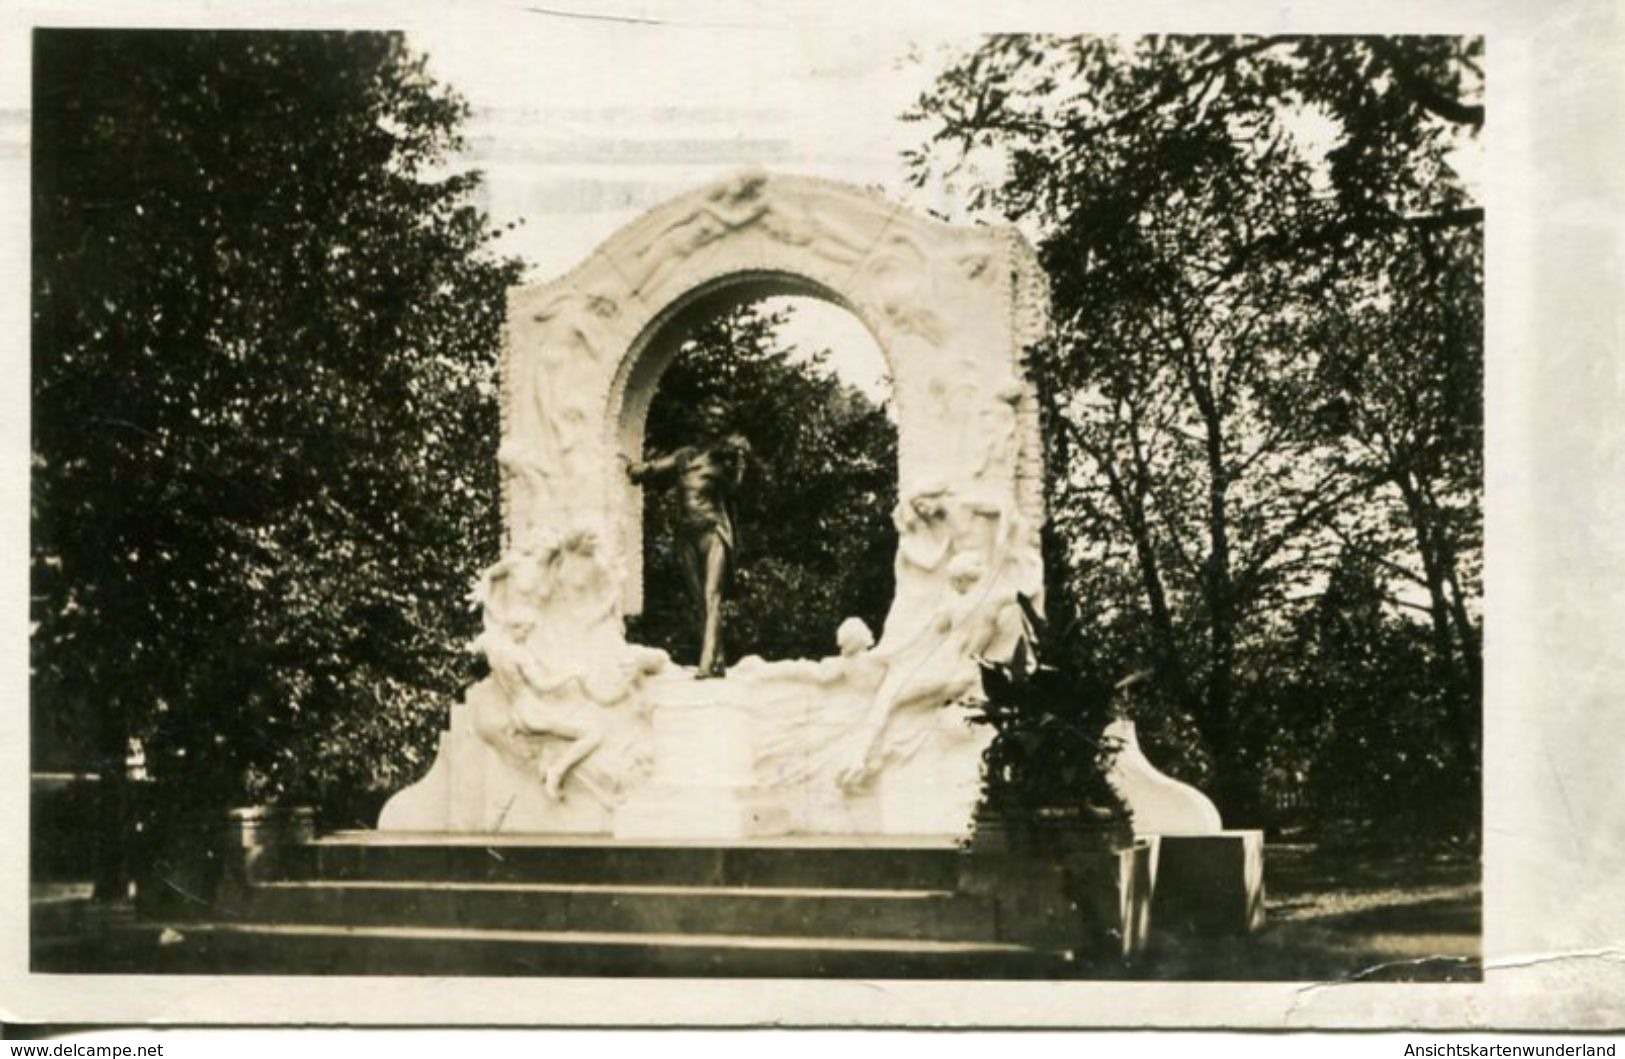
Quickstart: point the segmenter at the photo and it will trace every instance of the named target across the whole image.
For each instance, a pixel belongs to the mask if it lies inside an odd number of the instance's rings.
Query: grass
[[[1267,923],[1262,931],[1247,937],[1212,938],[1156,937],[1152,950],[1138,968],[1139,975],[1151,979],[1333,981],[1387,981],[1474,982],[1481,980],[1481,871],[1477,854],[1459,851],[1330,850],[1310,845],[1278,844],[1266,848]]]

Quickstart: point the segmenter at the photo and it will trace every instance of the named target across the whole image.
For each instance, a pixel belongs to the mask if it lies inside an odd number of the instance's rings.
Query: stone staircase
[[[210,905],[122,926],[94,947],[98,970],[142,973],[959,978],[1054,978],[1079,973],[1074,953],[1017,943],[1001,931],[998,901],[958,890],[961,853],[942,838],[778,839],[702,846],[572,838],[354,833],[332,835],[292,849],[273,872],[225,892]]]

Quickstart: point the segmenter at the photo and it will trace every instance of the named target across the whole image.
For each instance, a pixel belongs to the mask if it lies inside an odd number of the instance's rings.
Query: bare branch
[[[1379,483],[1379,477],[1356,477],[1346,488],[1336,491],[1303,509],[1263,543],[1236,579],[1237,586],[1245,586],[1250,589],[1274,557],[1297,534],[1308,527],[1322,521],[1344,503],[1368,492]],[[1308,492],[1314,494],[1340,476],[1345,472],[1335,471],[1327,474]]]

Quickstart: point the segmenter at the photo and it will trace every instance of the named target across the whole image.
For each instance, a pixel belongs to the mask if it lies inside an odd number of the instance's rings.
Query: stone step
[[[962,978],[1068,978],[1076,971],[1067,954],[1002,943],[657,933],[634,933],[298,924],[150,922],[124,930],[118,944],[104,947],[102,972],[198,974],[593,976]]]
[[[211,918],[265,922],[517,930],[800,936],[836,938],[885,938],[980,941],[996,938],[997,916],[991,900],[936,890],[883,890],[544,883],[433,883],[365,880],[268,882],[249,889],[238,903],[211,909]]]
[[[919,837],[785,839],[710,845],[617,841],[609,839],[447,835],[404,836],[373,831],[328,836],[295,851],[282,875],[293,879],[543,883],[852,889],[952,890],[957,883],[957,852],[952,840],[935,836]]]

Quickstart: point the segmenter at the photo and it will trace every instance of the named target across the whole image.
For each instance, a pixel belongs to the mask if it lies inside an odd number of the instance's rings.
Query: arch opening
[[[826,283],[800,272],[758,268],[717,274],[672,298],[629,344],[611,386],[604,421],[613,433],[607,444],[617,455],[617,469],[610,493],[620,508],[621,558],[625,574],[622,598],[622,613],[638,625],[649,602],[645,564],[652,530],[643,489],[629,484],[619,472],[620,459],[637,460],[645,454],[649,412],[667,370],[680,353],[685,340],[708,323],[753,305],[782,302],[821,306],[845,317],[849,324],[842,336],[842,345],[870,363],[865,382],[885,391],[886,409],[895,433],[890,461],[893,499],[897,480],[896,405],[891,399],[895,366],[868,308],[857,304]]]
[[[631,458],[653,459],[704,439],[710,426],[701,411],[720,402],[727,408],[726,430],[743,436],[752,448],[747,474],[735,503],[738,540],[724,620],[729,660],[750,655],[771,659],[833,655],[836,627],[853,616],[880,633],[894,592],[896,533],[891,518],[897,495],[897,429],[890,400],[889,366],[878,342],[858,317],[825,292],[748,278],[692,299],[649,337],[648,353],[658,359],[659,375],[640,391],[650,398],[628,413],[642,415],[624,434],[643,439]],[[685,662],[697,657],[699,633],[676,545],[677,502],[673,489],[643,489],[640,546],[645,606],[628,623],[629,640],[667,650]]]

